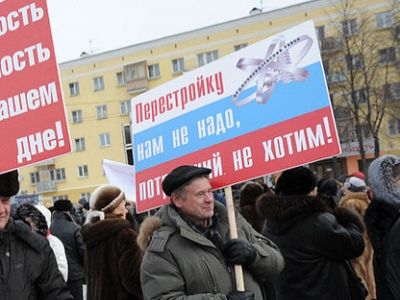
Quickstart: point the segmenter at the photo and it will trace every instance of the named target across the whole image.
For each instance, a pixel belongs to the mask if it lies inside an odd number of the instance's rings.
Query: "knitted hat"
[[[367,191],[367,187],[365,181],[357,177],[352,176],[352,177],[347,178],[345,182],[344,183],[344,187],[348,189],[349,191],[354,192],[365,192]]]
[[[162,187],[165,194],[169,196],[179,187],[190,181],[192,179],[203,175],[207,175],[211,173],[211,169],[207,168],[199,167],[188,165],[184,165],[176,168],[169,173],[164,179],[162,183]]]
[[[89,204],[91,209],[95,211],[101,211],[105,213],[110,213],[125,199],[125,195],[118,187],[108,184],[104,184],[96,188],[92,193],[90,197]]]
[[[43,236],[47,236],[48,230],[48,226],[44,215],[37,209],[33,205],[28,203],[24,203],[18,207],[15,214],[15,218],[23,221],[26,223],[33,223],[35,228],[34,227],[35,232],[36,232]],[[27,224],[31,226],[33,225],[29,224]]]
[[[338,187],[336,181],[333,179],[324,178],[319,181],[318,180],[317,189],[318,194],[321,194],[327,196],[337,196],[339,188],[338,190]]]
[[[15,170],[6,173],[0,174],[0,196],[6,197],[10,197],[18,193],[19,189],[18,172],[19,171]]]
[[[53,205],[55,211],[65,211],[69,212],[72,208],[73,206],[70,200],[66,199],[59,199],[61,200],[56,200]]]
[[[310,193],[316,186],[317,182],[317,178],[316,177],[311,170],[305,167],[301,166],[302,167],[297,167],[283,172],[278,179],[276,184],[275,191],[276,194],[291,195],[306,195]]]

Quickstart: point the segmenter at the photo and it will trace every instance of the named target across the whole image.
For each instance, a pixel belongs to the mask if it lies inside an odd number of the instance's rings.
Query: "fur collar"
[[[339,203],[339,205],[343,205],[345,203],[350,200],[354,200],[358,202],[360,202],[367,206],[369,205],[370,201],[366,192],[349,192],[349,193],[342,197]]]
[[[268,230],[277,234],[283,233],[304,219],[314,214],[326,212],[331,212],[326,203],[321,198],[314,196],[298,195],[294,196],[272,195],[264,195],[257,199],[257,209],[260,215],[266,218]]]
[[[82,226],[81,231],[84,240],[88,247],[96,246],[102,241],[107,239],[123,229],[133,229],[129,221],[119,218],[110,218],[112,219],[107,219],[93,223],[89,223]]]

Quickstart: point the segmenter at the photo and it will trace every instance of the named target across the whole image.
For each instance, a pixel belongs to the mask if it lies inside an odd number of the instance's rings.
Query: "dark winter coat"
[[[226,295],[235,290],[233,278],[233,269],[227,265],[220,249],[209,239],[192,228],[172,206],[163,206],[158,213],[158,217],[147,218],[141,225],[139,239],[145,243],[140,243],[141,247],[146,247],[146,242],[150,241],[141,266],[141,278],[143,293],[146,299],[215,299],[226,300]],[[247,240],[258,251],[254,262],[249,266],[243,268],[245,289],[254,292],[256,300],[262,300],[262,294],[259,282],[263,282],[268,278],[273,278],[277,276],[284,266],[284,260],[276,245],[255,231],[244,219],[241,215],[237,213],[237,222],[239,239]],[[229,239],[229,230],[227,213],[225,207],[215,201],[215,211],[218,216],[214,219],[217,223],[216,230],[224,243]],[[147,222],[154,219],[159,221],[155,225]]]
[[[54,254],[45,238],[35,233],[23,222],[10,219],[7,226],[4,231],[0,232],[0,299],[31,300],[71,300],[73,299],[58,269],[56,260]]]
[[[363,227],[360,219],[349,211],[342,208],[336,209],[334,215],[322,199],[316,197],[306,196],[262,196],[258,202],[259,212],[268,219],[262,233],[278,245],[285,259],[286,265],[278,281],[278,286],[280,290],[280,299],[287,300],[299,299],[306,300],[335,300],[339,299],[344,300],[350,299],[350,290],[348,284],[348,276],[345,265],[346,261],[362,254],[364,247],[362,231]]]
[[[84,277],[84,272],[83,268],[84,256],[85,249],[84,245],[80,231],[80,226],[75,223],[72,218],[69,213],[56,211],[53,214],[53,218],[50,229],[51,233],[52,234],[57,237],[61,240],[64,246],[68,264],[68,281],[82,280]]]
[[[132,229],[132,225],[127,221],[116,217],[84,225],[81,230],[84,241],[86,245],[86,269],[88,289],[88,300],[106,300],[113,299],[117,300],[142,299],[140,284],[140,266],[142,259],[142,253],[136,241],[136,232]]]
[[[370,166],[368,172],[369,183],[373,194],[373,198],[365,213],[364,219],[369,237],[374,250],[374,255],[373,262],[377,296],[378,300],[396,300],[400,299],[400,188],[397,186],[394,178],[400,165],[400,157],[391,155],[386,155],[378,158],[373,161]]]

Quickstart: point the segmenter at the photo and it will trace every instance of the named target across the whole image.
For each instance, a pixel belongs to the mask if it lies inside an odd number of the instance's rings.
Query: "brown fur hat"
[[[10,197],[18,193],[19,189],[18,172],[19,171],[15,170],[6,173],[0,174],[0,196],[6,197]]]
[[[104,184],[96,188],[92,193],[90,197],[89,203],[91,210],[102,211],[105,213],[110,213],[125,199],[125,195],[118,187],[108,184]]]

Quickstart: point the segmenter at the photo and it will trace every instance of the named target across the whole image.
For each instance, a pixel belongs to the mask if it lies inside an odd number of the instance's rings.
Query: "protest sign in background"
[[[7,0],[0,2],[0,133],[1,140],[0,151],[2,157],[0,161],[0,173],[51,158],[67,153],[71,151],[69,135],[59,77],[58,68],[55,56],[46,2],[45,0],[31,1],[23,0],[17,1]]]
[[[220,188],[247,180],[332,156],[340,153],[340,148],[313,22],[309,21],[222,58],[132,99],[132,125],[135,158],[137,207],[139,212],[160,206],[168,202],[161,188],[162,179],[175,167],[185,164],[192,164],[212,168],[212,184],[214,188]]]
[[[114,161],[105,159],[103,159],[102,163],[104,172],[108,182],[111,184],[116,186],[122,190],[125,194],[126,199],[132,201],[136,202],[135,187],[135,182],[131,179],[134,179],[135,173],[134,166]]]

